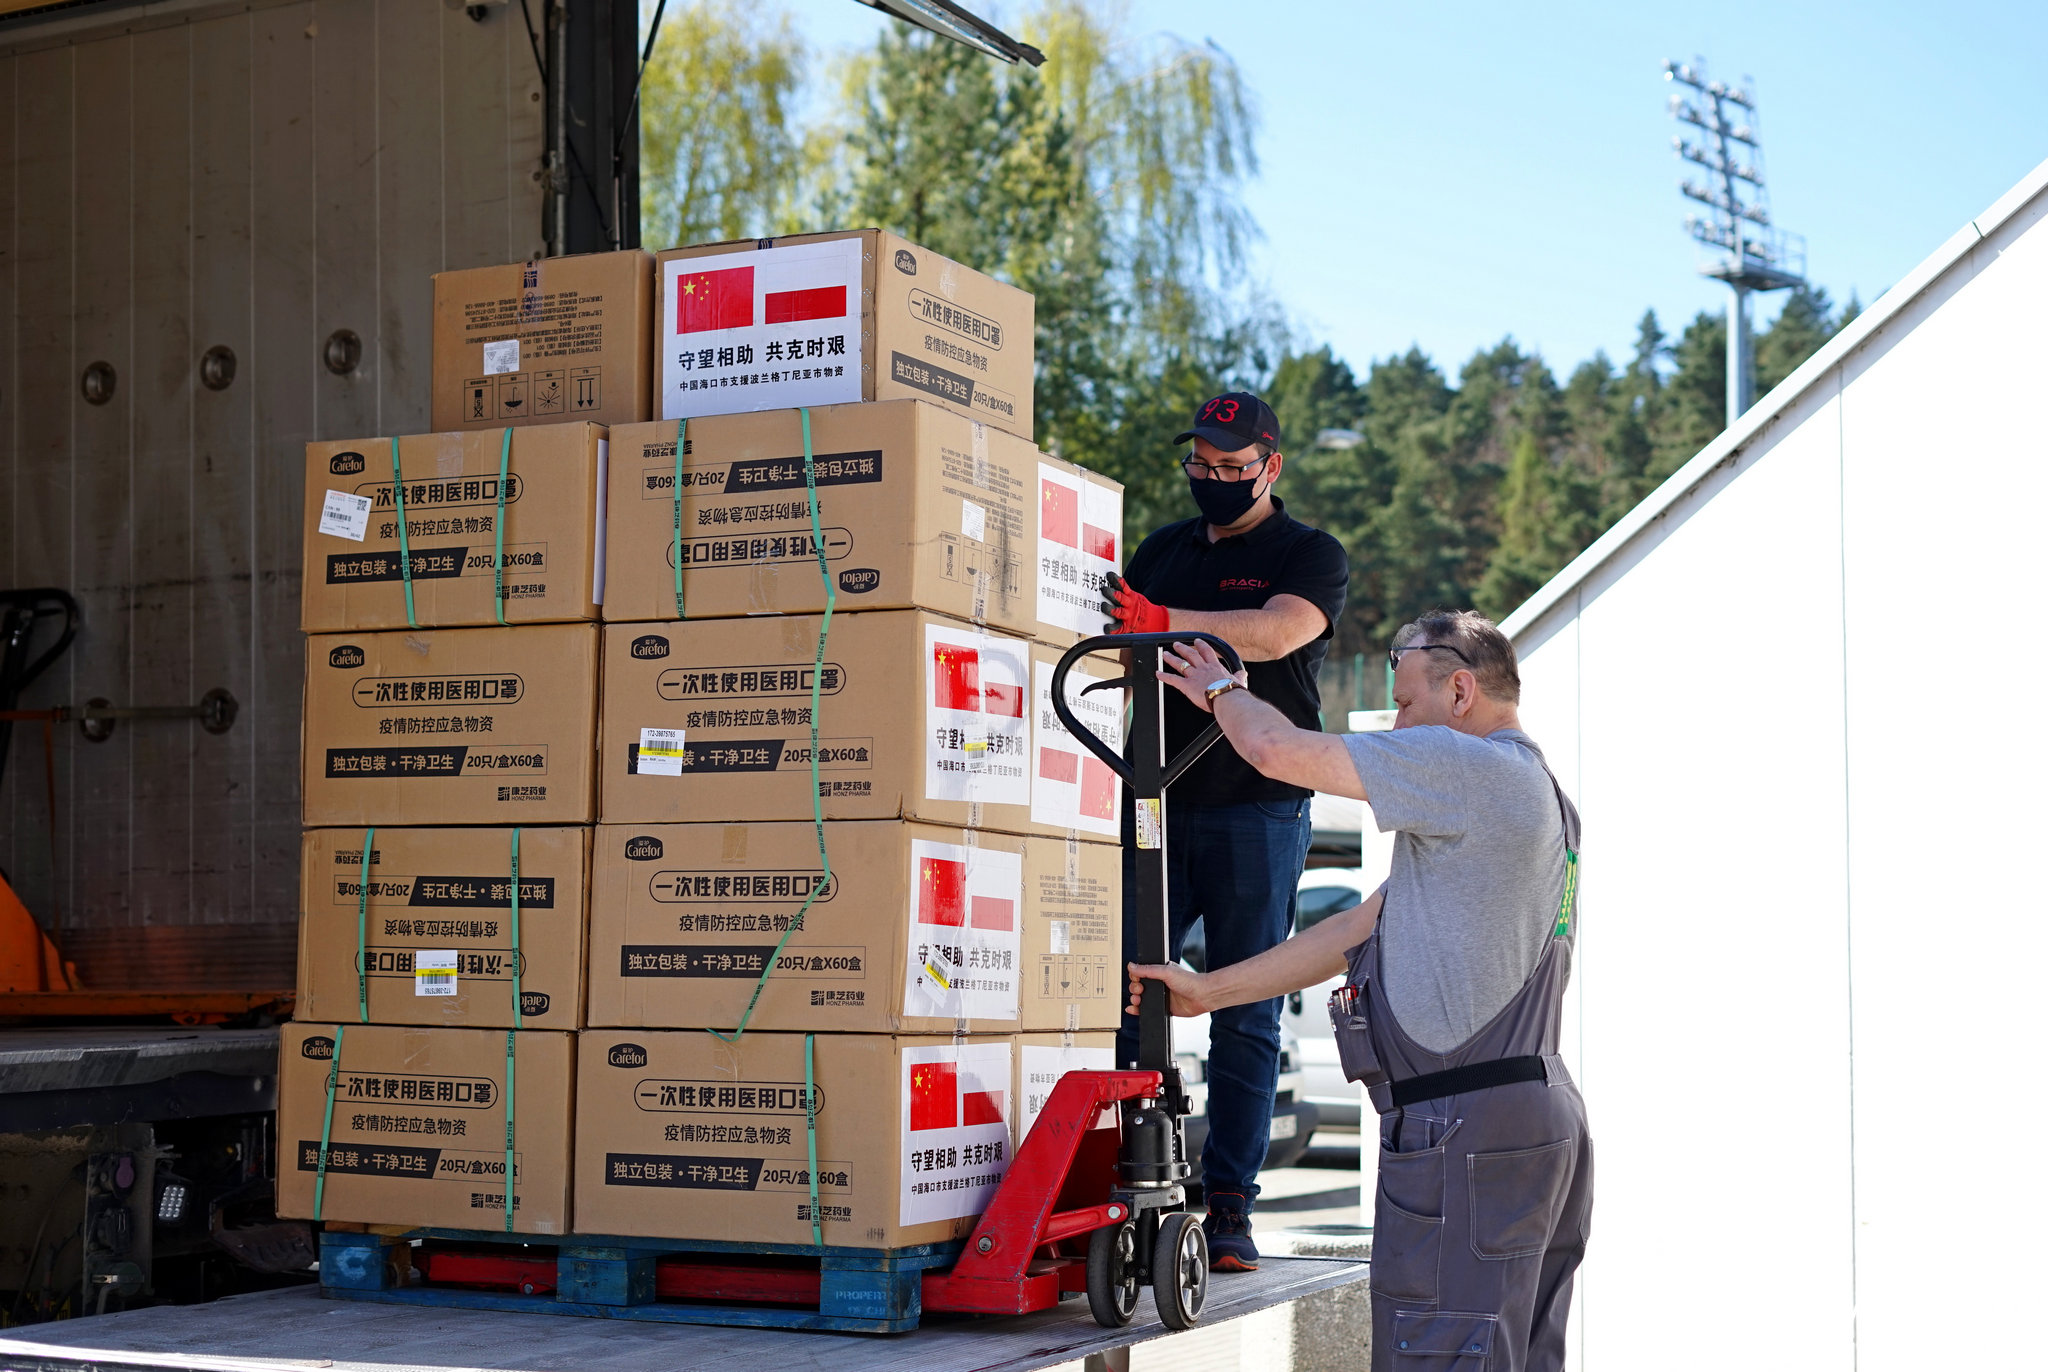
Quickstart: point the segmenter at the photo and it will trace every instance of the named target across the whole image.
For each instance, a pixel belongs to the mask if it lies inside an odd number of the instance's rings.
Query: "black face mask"
[[[1262,488],[1256,480],[1227,482],[1218,479],[1189,477],[1189,483],[1193,497],[1206,522],[1219,527],[1228,527],[1243,519],[1268,487]]]

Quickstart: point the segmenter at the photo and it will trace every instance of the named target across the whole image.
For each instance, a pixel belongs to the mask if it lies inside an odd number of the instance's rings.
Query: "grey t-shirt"
[[[1444,1053],[1465,1042],[1508,1004],[1534,971],[1555,925],[1566,877],[1564,826],[1558,800],[1536,744],[1520,730],[1502,730],[1480,739],[1442,726],[1419,726],[1394,731],[1343,735],[1379,829],[1395,833],[1381,929],[1385,990],[1401,1028],[1423,1048]]]

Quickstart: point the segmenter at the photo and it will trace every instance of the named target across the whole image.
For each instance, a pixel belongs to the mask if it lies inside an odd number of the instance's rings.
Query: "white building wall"
[[[2035,721],[2048,663],[2035,620],[2043,586],[2039,528],[2048,505],[2048,226],[2048,166],[1984,220],[1989,237],[1921,274],[1765,401],[1718,456],[1710,451],[1508,623],[1523,656],[1524,718],[1585,814],[1584,916],[1564,1042],[1588,1098],[1597,1159],[1594,1230],[1571,1341],[1587,1372],[1740,1367],[1919,1369],[1956,1359],[1955,1306],[2010,1313],[2033,1307],[2048,1267],[2032,1239],[2048,1229],[2048,1189],[2036,1183],[2029,1134],[2048,908],[2034,856],[2048,850],[2048,734]]]

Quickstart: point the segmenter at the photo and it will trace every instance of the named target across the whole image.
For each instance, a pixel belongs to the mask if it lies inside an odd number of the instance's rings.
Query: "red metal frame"
[[[1113,1202],[1121,1127],[1097,1127],[1107,1107],[1110,1125],[1118,1126],[1117,1103],[1158,1094],[1163,1079],[1157,1071],[1073,1071],[1057,1083],[955,1266],[948,1272],[925,1274],[922,1293],[925,1310],[1001,1314],[1027,1313],[1056,1305],[1063,1291],[1085,1290],[1085,1256],[1061,1252],[1061,1244],[1128,1217],[1126,1208]]]

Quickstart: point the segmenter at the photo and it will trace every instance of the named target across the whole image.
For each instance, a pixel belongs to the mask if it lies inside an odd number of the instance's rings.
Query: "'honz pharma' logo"
[[[664,846],[661,840],[652,836],[643,835],[630,838],[626,841],[623,852],[625,857],[630,860],[659,860],[664,854]]]
[[[644,635],[633,640],[630,647],[631,655],[637,659],[658,659],[667,657],[670,653],[670,643],[665,637],[658,635]]]
[[[330,473],[336,475],[350,475],[363,473],[366,466],[364,455],[358,452],[348,451],[336,455],[330,459]]]
[[[363,666],[366,660],[366,654],[360,646],[343,644],[335,648],[330,652],[328,660],[331,667],[338,668],[354,668]]]
[[[302,1043],[301,1053],[304,1058],[319,1060],[332,1060],[334,1053],[334,1039],[326,1036],[310,1036]]]
[[[648,1058],[646,1049],[640,1045],[632,1043],[614,1044],[608,1051],[607,1058],[609,1065],[622,1068],[639,1068],[647,1065]]]

